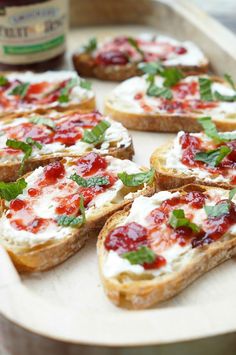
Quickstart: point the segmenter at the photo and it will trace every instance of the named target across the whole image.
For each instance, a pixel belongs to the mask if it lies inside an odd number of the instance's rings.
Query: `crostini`
[[[20,272],[27,271],[39,271],[46,270],[62,262],[72,255],[83,246],[87,238],[92,236],[99,231],[107,219],[111,214],[129,204],[138,195],[151,195],[154,191],[154,171],[143,168],[128,160],[122,160],[109,156],[104,157],[94,152],[91,152],[79,158],[65,158],[59,161],[52,162],[44,167],[40,167],[17,181],[8,183],[0,182],[0,191],[2,212],[0,219],[0,242],[8,251],[16,267]]]
[[[121,124],[103,116],[97,111],[86,113],[76,110],[64,112],[51,111],[40,115],[35,113],[13,116],[0,120],[0,180],[5,181],[11,181],[15,180],[24,173],[37,167],[66,156],[73,156],[77,157],[89,151],[93,150],[104,155],[110,155],[124,159],[132,159],[133,153],[133,147],[131,138],[127,130]]]
[[[199,123],[205,128],[205,132],[199,133],[187,133],[180,131],[174,140],[156,149],[151,157],[151,165],[156,171],[156,182],[158,187],[163,190],[176,188],[191,183],[196,183],[205,185],[209,185],[221,187],[228,189],[236,186],[236,131],[219,133],[216,128],[210,117],[199,118]]]
[[[227,80],[222,79],[205,75],[201,76],[189,76],[184,78],[182,73],[176,69],[160,69],[156,63],[149,63],[145,65],[144,70],[147,74],[141,77],[135,77],[123,82],[114,89],[107,98],[105,105],[105,112],[116,120],[121,122],[128,128],[138,130],[168,132],[176,132],[183,130],[186,132],[197,132],[202,128],[196,119],[204,115],[211,116],[218,129],[222,131],[228,131],[236,129],[236,89],[230,77],[226,76]],[[154,75],[155,71],[159,71],[159,75]]]
[[[49,71],[44,73],[22,72],[24,73],[14,72],[5,74],[4,72],[0,76],[0,117],[5,116],[10,113],[21,113],[33,111],[41,112],[52,108],[56,110],[62,111],[75,108],[86,109],[95,109],[95,97],[89,82],[80,78],[75,71]]]
[[[139,75],[142,73],[138,65],[143,62],[149,62],[158,61],[167,67],[178,67],[187,72],[201,73],[207,71],[208,67],[208,60],[197,46],[193,43],[189,41],[181,42],[166,36],[147,33],[136,36],[120,36],[107,39],[99,43],[96,38],[92,38],[73,55],[73,59],[74,67],[81,76],[94,77],[105,80],[121,81],[134,76]]]
[[[141,196],[135,199],[131,206],[113,215],[107,222],[100,233],[98,243],[98,253],[101,277],[105,291],[110,300],[118,306],[133,309],[143,309],[169,299],[177,294],[199,277],[214,267],[236,254],[236,200],[235,196],[236,190],[231,191],[213,187],[206,187],[198,185],[188,185],[179,190],[165,191],[158,192],[151,197]]]

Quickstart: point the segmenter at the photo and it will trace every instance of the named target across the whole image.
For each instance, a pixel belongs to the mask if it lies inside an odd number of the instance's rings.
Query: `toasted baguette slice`
[[[216,144],[211,138],[207,137],[205,133],[197,133],[187,134],[183,132],[179,132],[175,139],[170,142],[163,145],[154,151],[151,157],[151,164],[156,172],[156,181],[158,188],[162,190],[180,187],[186,184],[194,183],[199,184],[220,187],[227,189],[233,189],[236,185],[236,172],[234,158],[236,151],[235,145],[232,141],[224,144],[230,147],[231,151],[222,161],[219,165],[215,168],[203,162],[193,160],[196,164],[196,166],[188,166],[182,162],[183,155],[190,149],[189,145],[184,148],[182,148],[181,140],[190,137],[190,139],[198,139],[199,145],[198,151],[205,152],[215,150],[223,144]],[[227,134],[232,136],[236,136],[236,130]],[[190,156],[191,152],[187,155]]]
[[[111,155],[123,159],[132,159],[134,151],[133,150],[132,140],[127,130],[120,123],[110,120],[109,117],[105,117],[96,111],[88,113],[84,113],[77,110],[64,113],[53,111],[48,112],[41,115],[35,113],[20,115],[14,115],[0,121],[0,129],[2,133],[0,140],[0,180],[5,181],[15,181],[19,176],[19,170],[24,154],[21,150],[9,150],[6,145],[7,139],[12,139],[26,142],[29,137],[41,144],[41,147],[33,146],[32,153],[24,166],[24,172],[30,171],[40,166],[61,158],[67,156],[77,157],[89,151],[94,150],[99,153],[105,155]],[[104,120],[111,125],[105,131],[103,137],[96,143],[89,143],[82,141],[86,130],[90,131]]]
[[[154,191],[154,184],[150,179],[150,183],[145,183],[132,187],[125,186],[119,177],[117,173],[125,172],[129,174],[148,172],[148,169],[140,167],[128,160],[121,160],[110,156],[104,157],[93,152],[79,158],[67,158],[39,168],[25,176],[26,186],[16,199],[9,201],[1,200],[2,210],[0,221],[0,242],[8,251],[15,265],[20,272],[29,272],[46,270],[61,263],[80,249],[88,238],[98,233],[105,222],[111,214],[129,204],[138,195],[151,195]],[[64,219],[63,223],[58,222],[60,218]],[[67,220],[72,217],[72,221]],[[83,204],[81,201],[83,195]],[[84,212],[85,218],[82,218]]]
[[[132,205],[114,215],[108,220],[100,233],[97,246],[101,277],[106,294],[115,305],[131,309],[143,309],[169,299],[177,294],[199,277],[208,271],[236,254],[236,223],[230,226],[225,234],[219,236],[215,241],[205,234],[207,214],[202,206],[197,209],[193,207],[193,201],[199,204],[199,200],[206,204],[214,204],[229,197],[228,190],[197,185],[187,185],[181,189],[156,193],[151,197],[139,197],[135,199]],[[186,234],[180,234],[181,227],[174,230],[169,224],[168,220],[173,210],[179,208],[183,209],[186,217],[201,229],[202,235],[192,231],[192,236],[185,233],[187,229],[191,233],[191,228],[181,230]],[[147,259],[139,259],[140,263],[146,260],[146,269],[143,265],[137,264],[138,260],[129,254],[129,260],[125,254],[129,237],[128,232],[120,231],[123,226],[129,229],[132,240],[132,247],[148,245],[150,259],[150,252],[152,257],[147,263]],[[233,202],[229,202],[229,212],[235,221],[236,213],[235,196]],[[127,227],[134,222],[139,224],[139,232],[136,234],[137,226]],[[212,228],[209,233],[214,230],[218,231],[217,224],[212,223]],[[165,220],[161,221],[161,215],[160,211],[165,211]],[[230,214],[220,217],[225,221]],[[173,238],[178,229],[177,238]],[[145,241],[143,234],[149,239]],[[172,206],[167,204],[170,199]],[[113,249],[123,247],[118,251]],[[153,216],[150,221],[151,211]]]
[[[3,80],[5,80],[5,84],[1,86],[0,117],[5,117],[10,114],[15,113],[35,112],[42,113],[50,109],[61,111],[76,109],[90,110],[95,109],[95,96],[93,92],[90,88],[90,84],[78,76],[75,71],[50,71],[43,73],[23,72],[2,73]]]
[[[181,68],[184,72],[199,73],[207,72],[208,66],[208,60],[194,43],[187,41],[183,42],[179,42],[171,38],[164,36],[160,36],[146,33],[133,38],[126,36],[109,38],[103,42],[97,43],[96,39],[90,40],[88,44],[80,48],[78,52],[73,55],[73,59],[74,67],[79,74],[86,77],[95,77],[104,80],[121,81],[137,75],[143,74],[138,67],[139,63],[155,61],[161,62],[163,66],[170,67],[176,67]]]
[[[105,112],[128,128],[136,130],[168,132],[177,132],[181,130],[188,132],[200,132],[201,126],[197,120],[201,116],[211,116],[219,131],[228,131],[236,129],[236,102],[211,101],[209,102],[200,100],[199,82],[199,78],[204,78],[209,79],[213,82],[212,87],[213,92],[218,91],[221,95],[234,96],[235,94],[234,90],[230,88],[228,83],[219,78],[205,76],[189,76],[183,79],[176,85],[171,88],[173,98],[169,100],[162,97],[156,97],[147,95],[147,91],[150,84],[147,80],[147,76],[131,78],[117,86],[110,94],[107,98],[105,105]],[[163,88],[164,79],[159,76],[155,76],[155,83],[157,87]]]

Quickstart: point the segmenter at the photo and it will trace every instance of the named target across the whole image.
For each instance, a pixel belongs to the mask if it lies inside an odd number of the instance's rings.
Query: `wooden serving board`
[[[113,346],[136,346],[156,344],[164,344],[207,337],[236,331],[236,282],[236,263],[235,258],[218,267],[197,281],[178,296],[158,307],[143,311],[130,311],[119,309],[110,303],[103,292],[98,273],[96,250],[96,240],[90,240],[82,250],[63,264],[48,272],[19,277],[5,251],[0,248],[0,313],[9,320],[31,332],[55,339],[77,344],[83,344]],[[93,36],[100,38],[115,34],[134,34],[146,31],[159,31],[181,39],[191,39],[201,47],[210,59],[214,71],[220,75],[226,70],[236,78],[236,40],[233,34],[186,1],[116,0],[103,1],[95,0],[73,0],[71,6],[71,27],[69,38],[66,68],[71,68],[71,54],[79,45]],[[174,135],[168,134],[137,132],[132,132],[136,154],[135,162],[149,166],[149,157],[155,148]],[[116,84],[93,80],[93,86],[97,96],[98,107],[102,111],[104,98]],[[22,333],[22,337],[18,344],[25,344],[31,337],[25,338],[26,331]]]

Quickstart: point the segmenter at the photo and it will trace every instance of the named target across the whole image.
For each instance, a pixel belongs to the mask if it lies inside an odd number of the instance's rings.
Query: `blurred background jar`
[[[68,0],[0,0],[0,70],[31,70],[42,71],[52,69],[57,69],[63,64],[63,60],[66,47],[66,36],[68,25]]]

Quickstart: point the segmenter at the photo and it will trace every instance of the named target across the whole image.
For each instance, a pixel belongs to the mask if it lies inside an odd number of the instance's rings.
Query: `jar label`
[[[32,5],[18,6],[10,6],[0,7],[0,62],[7,64],[31,64],[51,59],[64,52],[66,39],[68,3],[67,0],[49,0],[49,1]]]

